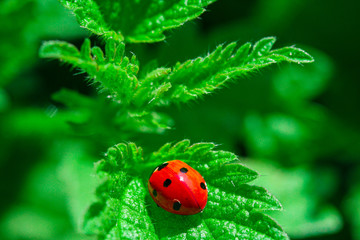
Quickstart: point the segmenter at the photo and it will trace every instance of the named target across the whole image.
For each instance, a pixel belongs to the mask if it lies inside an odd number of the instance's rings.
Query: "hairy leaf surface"
[[[119,41],[134,42],[154,42],[161,41],[165,39],[164,31],[178,27],[202,14],[206,10],[203,8],[216,0],[168,0],[164,1],[158,0],[121,0],[117,1],[113,0],[59,0],[65,7],[72,10],[81,25],[97,35],[101,35],[106,39],[112,38]]]
[[[211,93],[215,90],[223,86],[228,82],[245,76],[269,65],[282,62],[292,62],[300,64],[312,62],[313,58],[307,53],[299,48],[291,47],[287,47],[271,50],[272,47],[275,42],[275,38],[270,37],[259,40],[252,48],[250,42],[239,47],[235,42],[229,44],[225,46],[221,45],[217,47],[214,51],[205,57],[201,57],[181,63],[177,63],[167,77],[168,81],[174,86],[170,90],[166,92],[166,98],[173,102],[186,102],[190,100],[195,99],[205,94]]]

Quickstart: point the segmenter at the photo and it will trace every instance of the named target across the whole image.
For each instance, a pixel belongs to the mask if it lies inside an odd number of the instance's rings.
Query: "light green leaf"
[[[146,209],[145,203],[144,199],[146,192],[143,185],[139,179],[133,179],[128,185],[125,189],[122,196],[122,201],[115,200],[108,205],[113,205],[113,210],[118,211],[119,216],[116,220],[116,224],[105,238],[110,240],[117,239],[147,239],[151,240],[154,239],[158,239],[155,233],[154,227]]]
[[[262,57],[263,55],[267,55],[270,51],[274,44],[276,40],[274,37],[266,37],[268,38],[264,38],[254,44],[253,49],[250,55],[249,54],[249,59]]]
[[[299,64],[304,63],[309,63],[314,61],[314,59],[307,53],[303,50],[295,47],[284,47],[284,48],[273,50],[271,53],[276,57],[278,57],[278,61],[285,61],[297,63]]]
[[[214,143],[199,143],[191,145],[188,139],[174,144],[167,143],[157,151],[144,158],[141,149],[132,143],[126,144],[118,144],[108,150],[105,158],[98,163],[97,168],[98,174],[104,182],[98,187],[97,192],[98,201],[92,205],[85,219],[85,228],[86,232],[98,235],[100,239],[222,239],[288,239],[287,235],[274,220],[261,211],[266,210],[282,210],[281,205],[277,199],[262,187],[245,184],[257,177],[257,173],[241,164],[235,154],[223,151],[214,151]],[[195,215],[185,216],[169,213],[156,206],[155,202],[151,199],[145,186],[151,173],[156,166],[166,161],[175,160],[181,160],[189,164],[201,173],[207,181],[208,191],[208,202],[204,212]]]
[[[206,10],[203,8],[216,0],[169,0],[165,1],[153,0],[123,0],[119,1],[111,0],[59,0],[65,7],[72,10],[81,26],[98,35],[102,35],[106,39],[112,38],[118,41],[135,42],[157,42],[165,39],[164,31],[178,27],[202,14]]]
[[[97,188],[97,195],[100,202],[93,204],[85,218],[85,223],[84,228],[87,233],[99,235],[103,239],[157,239],[155,234],[154,229],[147,211],[144,200],[146,192],[142,182],[137,178],[129,175],[129,171],[134,171],[133,167],[135,167],[139,162],[143,161],[141,148],[136,147],[134,143],[127,144],[118,144],[108,150],[106,154],[106,159],[98,162],[97,169],[99,176],[106,180]]]

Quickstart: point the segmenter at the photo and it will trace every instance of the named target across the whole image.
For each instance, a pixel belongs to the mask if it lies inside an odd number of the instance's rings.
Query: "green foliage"
[[[77,50],[74,46],[65,42],[55,41],[46,42],[41,48],[40,53],[41,57],[47,57],[58,58],[80,68],[85,72],[89,74],[93,82],[99,86],[101,92],[105,92],[110,95],[106,97],[116,101],[108,101],[102,97],[95,99],[83,96],[75,92],[64,89],[54,95],[54,99],[62,103],[71,108],[73,113],[68,120],[72,122],[72,126],[82,135],[95,134],[96,137],[103,135],[107,139],[120,138],[121,136],[126,139],[137,132],[156,133],[160,133],[167,129],[172,125],[172,121],[167,115],[150,110],[152,109],[130,108],[128,106],[132,100],[137,88],[140,88],[136,75],[139,69],[137,60],[134,56],[130,59],[124,55],[124,44],[117,45],[113,40],[108,42],[105,49],[105,58],[102,50],[98,47],[94,47],[90,50],[90,41],[86,40],[82,46],[81,51]],[[90,128],[92,132],[83,132]],[[96,133],[92,131],[97,129]],[[96,126],[92,128],[91,125]]]
[[[216,0],[192,0],[188,1],[180,0],[170,0],[166,1],[152,0],[145,1],[125,0],[120,1],[108,0],[104,1],[100,0],[82,0],[78,1],[72,0],[59,0],[63,5],[74,13],[80,25],[94,33],[102,36],[106,39],[112,38],[118,41],[135,42],[156,42],[165,40],[164,31],[178,27],[202,14],[206,10],[203,8]]]
[[[168,105],[172,103],[187,102],[214,91],[228,82],[272,64],[281,62],[308,63],[313,61],[312,57],[301,49],[293,47],[287,47],[271,50],[276,38],[271,37],[260,40],[252,47],[249,42],[237,48],[237,43],[231,43],[224,47],[221,45],[205,57],[201,57],[181,63],[177,63],[173,68],[158,68],[149,72],[143,78],[138,79],[139,64],[133,55],[130,59],[124,55],[124,44],[111,40],[106,41],[105,55],[99,47],[90,48],[90,41],[86,40],[79,51],[76,47],[66,42],[54,41],[45,42],[40,49],[40,56],[44,58],[56,58],[69,63],[87,73],[92,81],[100,86],[101,90],[108,92],[110,97],[126,105],[133,104],[138,109],[148,109],[155,105]]]
[[[141,148],[132,143],[126,144],[118,144],[108,149],[104,159],[98,162],[96,169],[101,182],[96,192],[98,201],[92,205],[85,219],[85,231],[90,234],[96,234],[102,239],[132,239],[136,238],[147,239],[176,239],[180,238],[189,239],[231,239],[235,238],[246,239],[288,239],[287,235],[274,220],[261,211],[266,210],[281,210],[282,208],[278,200],[262,187],[247,184],[258,177],[257,173],[241,164],[237,157],[233,153],[214,150],[215,145],[211,143],[199,143],[191,145],[187,139],[173,145],[168,143],[148,157],[143,157],[143,153]],[[148,176],[154,167],[166,161],[178,159],[186,162],[199,171],[207,181],[207,185],[209,190],[208,203],[203,213],[191,216],[182,216],[169,213],[157,207],[147,193],[146,185]]]
[[[263,188],[246,184],[257,177],[257,173],[240,164],[236,156],[230,152],[220,151],[213,151],[214,144],[202,143],[189,146],[189,141],[182,141],[173,146],[166,144],[157,152],[144,160],[141,148],[137,148],[135,144],[119,144],[109,149],[105,159],[98,163],[97,172],[103,182],[96,191],[98,201],[91,206],[86,217],[84,228],[87,233],[97,235],[102,239],[144,238],[149,239],[166,238],[170,239],[185,235],[189,235],[199,238],[205,231],[216,239],[224,235],[229,238],[236,237],[248,239],[287,239],[287,235],[275,221],[260,211],[265,210],[281,210],[281,204]],[[40,50],[40,56],[44,58],[55,58],[70,64],[89,75],[89,80],[93,83],[113,101],[99,104],[94,100],[65,89],[54,95],[54,99],[63,103],[72,109],[81,112],[80,117],[72,116],[75,126],[85,125],[85,129],[97,129],[101,130],[94,136],[107,135],[104,139],[111,139],[110,134],[119,133],[126,139],[126,132],[137,132],[147,126],[155,132],[156,127],[166,128],[168,126],[157,121],[152,112],[154,107],[187,102],[213,92],[228,82],[272,64],[281,62],[308,63],[313,61],[312,57],[302,50],[294,47],[288,47],[272,50],[275,38],[265,38],[252,45],[247,43],[239,47],[236,42],[224,46],[220,45],[211,53],[206,56],[176,64],[173,68],[155,68],[139,74],[139,64],[134,55],[129,59],[125,54],[125,44],[115,37],[106,40],[105,53],[97,46],[91,48],[90,40],[86,39],[80,50],[67,42],[57,41],[44,42]],[[184,160],[203,173],[209,184],[209,199],[207,209],[202,215],[191,216],[181,228],[174,228],[174,224],[169,225],[167,213],[162,212],[150,205],[149,198],[144,187],[147,179],[143,178],[155,166],[164,161],[174,159]],[[109,120],[100,124],[96,121],[97,127],[88,127],[98,114],[104,119],[112,119],[109,125]],[[182,222],[181,217],[170,215],[176,221]],[[160,116],[160,121],[164,122],[165,118]]]
[[[339,232],[343,221],[338,207],[328,201],[338,194],[334,190],[336,173],[329,171],[328,176],[317,169],[280,169],[292,164],[314,161],[337,154],[358,159],[359,154],[358,133],[351,128],[341,127],[340,121],[329,121],[333,116],[313,100],[322,99],[321,94],[333,73],[331,64],[326,56],[314,55],[317,63],[304,68],[303,64],[313,62],[313,57],[295,46],[272,49],[276,38],[264,38],[254,44],[234,42],[218,46],[205,56],[179,62],[170,67],[168,63],[195,56],[210,44],[241,39],[257,39],[262,35],[274,32],[271,26],[283,24],[299,12],[295,4],[283,0],[257,1],[255,9],[262,8],[266,16],[260,16],[259,27],[248,24],[230,24],[216,17],[219,30],[207,29],[208,19],[204,15],[205,25],[186,25],[185,32],[178,31],[163,44],[141,46],[129,45],[139,58],[145,62],[150,59],[160,60],[162,67],[141,68],[136,56],[125,51],[125,43],[157,42],[165,39],[166,30],[173,29],[198,16],[214,1],[145,1],[137,0],[117,1],[77,0],[69,1],[5,0],[0,5],[0,30],[3,37],[0,43],[2,66],[0,85],[1,141],[0,164],[16,166],[15,171],[7,170],[2,173],[3,181],[19,179],[27,186],[17,206],[2,205],[7,212],[1,222],[0,238],[9,239],[133,239],[233,239],[288,239],[287,235],[273,219],[265,214],[267,210],[282,210],[281,204],[265,188],[249,184],[256,180],[279,197],[286,210],[284,214],[274,214],[289,235],[299,238]],[[179,216],[168,213],[155,206],[146,189],[147,177],[156,164],[173,159],[184,160],[203,174],[209,186],[209,202],[203,213],[193,216]],[[67,39],[65,41],[46,41],[41,48],[40,57],[57,59],[72,66],[88,76],[88,82],[99,90],[99,96],[89,96],[70,89],[59,90],[59,83],[66,75],[58,74],[46,75],[48,64],[46,60],[33,73],[27,74],[12,85],[6,86],[15,76],[35,63],[34,54],[39,39]],[[132,143],[115,145],[109,149],[104,159],[97,164],[96,169],[101,182],[96,191],[96,201],[90,208],[83,223],[83,216],[92,198],[93,162],[104,148],[119,142],[136,142],[147,150],[185,136],[200,139],[210,139],[239,154],[247,153],[249,163],[255,162],[251,158],[270,157],[262,161],[270,163],[277,161],[284,163],[260,172],[266,176],[259,178],[256,172],[241,164],[237,156],[231,152],[214,150],[215,145],[211,143],[190,144],[187,140],[174,144],[167,144],[152,154],[143,154],[141,149]],[[298,63],[282,65],[280,73],[259,75],[252,81],[241,81],[238,86],[227,89],[194,107],[192,113],[185,106],[179,114],[177,108],[163,108],[172,104],[189,103],[228,85],[238,79],[254,75],[267,66],[283,62]],[[82,27],[103,38],[104,48],[91,46],[90,40],[86,39],[80,50],[66,41],[78,41],[74,37],[84,36],[83,32],[73,31],[73,22],[68,13],[59,11],[61,4],[72,11]],[[34,106],[47,106],[50,94],[56,103],[47,107],[25,108],[35,95],[46,99],[35,102]],[[359,190],[354,188],[348,208],[349,213],[356,205]],[[173,124],[168,114],[177,119],[176,131],[167,131]],[[24,164],[41,160],[41,170]],[[354,229],[358,226],[359,219],[354,217],[352,224]],[[74,80],[67,88],[79,89]],[[294,41],[281,34],[281,41]],[[261,165],[252,164],[253,169],[261,170]],[[82,224],[86,232],[94,235],[83,236]],[[177,51],[166,51],[173,46]],[[166,53],[166,57],[161,60],[161,53]],[[30,172],[29,178],[20,178]]]

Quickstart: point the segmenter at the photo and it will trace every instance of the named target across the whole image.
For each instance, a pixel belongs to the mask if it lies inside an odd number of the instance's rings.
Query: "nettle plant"
[[[275,37],[263,38],[254,44],[246,43],[240,46],[236,42],[218,46],[215,50],[205,56],[177,63],[172,67],[162,67],[142,70],[133,52],[127,56],[125,48],[127,43],[151,43],[165,40],[164,31],[178,27],[202,14],[207,6],[215,0],[85,0],[60,0],[61,4],[73,12],[81,26],[102,38],[105,44],[104,51],[98,46],[91,47],[90,39],[86,39],[80,49],[69,43],[62,41],[48,41],[43,43],[40,50],[40,57],[56,59],[72,65],[88,75],[88,81],[99,89],[99,97],[91,98],[69,90],[62,90],[54,95],[55,99],[63,103],[69,108],[87,112],[89,119],[99,112],[95,109],[101,109],[102,115],[96,117],[107,123],[108,135],[115,134],[119,137],[118,142],[130,142],[117,144],[109,148],[103,159],[96,164],[96,172],[101,181],[96,190],[97,201],[91,205],[85,216],[83,227],[85,233],[95,235],[100,239],[288,239],[287,235],[274,219],[265,214],[265,210],[282,210],[280,202],[263,187],[248,184],[258,177],[258,173],[244,166],[234,153],[218,150],[215,144],[203,142],[192,144],[187,139],[174,144],[166,143],[157,151],[152,153],[143,153],[142,148],[129,141],[134,136],[141,136],[143,132],[160,133],[169,128],[169,116],[159,112],[160,107],[190,102],[202,96],[213,92],[227,83],[272,64],[283,62],[290,62],[299,64],[313,62],[313,58],[303,50],[292,46],[272,50]],[[207,182],[208,194],[207,206],[202,213],[186,216],[169,213],[156,206],[147,189],[147,181],[154,168],[164,162],[176,159],[185,162],[201,173]],[[100,100],[108,97],[111,101]]]

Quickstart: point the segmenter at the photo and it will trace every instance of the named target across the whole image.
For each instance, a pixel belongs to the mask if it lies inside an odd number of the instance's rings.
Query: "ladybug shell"
[[[206,205],[208,193],[206,184],[204,178],[195,170],[187,164],[179,160],[173,160],[164,163],[155,168],[148,182],[148,188],[151,196],[157,205],[169,212],[182,215],[192,215],[203,211]]]

